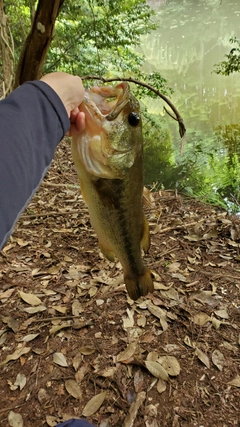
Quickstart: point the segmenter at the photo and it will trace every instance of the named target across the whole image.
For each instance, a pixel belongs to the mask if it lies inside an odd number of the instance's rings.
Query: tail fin
[[[131,299],[136,300],[140,297],[143,296],[147,295],[149,292],[153,292],[154,290],[152,275],[151,271],[144,267],[143,273],[140,275],[133,277],[128,276],[124,276],[124,280],[126,285],[127,291]]]

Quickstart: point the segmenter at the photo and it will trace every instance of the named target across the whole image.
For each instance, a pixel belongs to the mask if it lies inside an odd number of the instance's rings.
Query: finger
[[[82,132],[85,128],[85,114],[82,112],[78,112],[78,113],[75,119],[74,123],[71,123],[70,128],[66,135],[69,136],[73,136],[78,134]]]

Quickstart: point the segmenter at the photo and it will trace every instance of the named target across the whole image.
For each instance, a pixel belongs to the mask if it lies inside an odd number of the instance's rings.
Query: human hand
[[[47,74],[40,79],[51,87],[55,91],[62,101],[66,109],[68,116],[70,120],[70,128],[67,135],[72,136],[84,130],[85,126],[85,114],[79,111],[79,106],[83,100],[84,94],[84,89],[81,78],[67,73],[61,72],[56,72]]]

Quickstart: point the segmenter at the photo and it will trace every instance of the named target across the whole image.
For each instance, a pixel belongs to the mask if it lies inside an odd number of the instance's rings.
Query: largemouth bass
[[[88,207],[91,223],[97,235],[100,248],[104,256],[112,262],[117,257],[122,265],[124,274],[124,280],[129,296],[134,300],[153,291],[153,284],[151,271],[144,266],[141,254],[141,246],[145,253],[150,249],[150,238],[148,224],[144,214],[142,204],[143,182],[143,155],[142,130],[139,103],[131,93],[129,85],[124,82],[114,87],[94,87],[90,90],[86,90],[84,100],[79,109],[85,113],[86,121],[85,131],[72,139],[72,154],[80,182],[83,197]]]

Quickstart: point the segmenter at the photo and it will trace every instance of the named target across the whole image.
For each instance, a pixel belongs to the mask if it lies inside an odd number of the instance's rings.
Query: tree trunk
[[[29,80],[40,79],[44,62],[44,61],[52,39],[55,22],[64,0],[39,0],[38,3],[37,8],[31,30],[24,44],[17,67],[14,88]]]
[[[13,83],[14,75],[13,69],[14,61],[14,56],[13,49],[14,51],[13,42],[11,35],[10,30],[7,23],[7,17],[4,12],[3,7],[3,2],[4,1],[0,0],[0,51],[2,55],[2,64],[3,78],[2,97],[5,97],[11,92]]]

